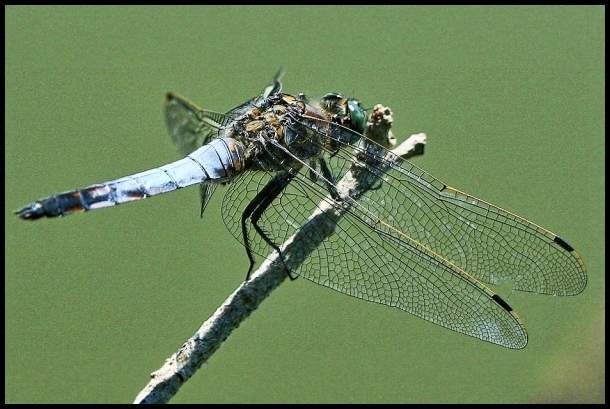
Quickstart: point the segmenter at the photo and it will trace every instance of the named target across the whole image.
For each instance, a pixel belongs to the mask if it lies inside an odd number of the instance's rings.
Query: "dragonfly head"
[[[338,117],[341,123],[347,126],[351,129],[359,133],[363,133],[365,129],[367,116],[366,110],[362,107],[360,102],[353,98],[344,98],[340,93],[331,92],[323,96],[320,101],[322,108],[333,116]]]

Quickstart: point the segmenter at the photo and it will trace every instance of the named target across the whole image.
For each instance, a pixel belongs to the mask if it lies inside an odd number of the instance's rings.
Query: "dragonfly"
[[[138,200],[194,185],[200,185],[201,216],[219,184],[224,189],[220,215],[231,234],[243,245],[250,263],[246,277],[248,281],[257,256],[277,255],[291,280],[301,277],[350,296],[396,308],[446,328],[511,349],[525,348],[528,338],[524,324],[509,304],[490,288],[508,283],[517,291],[563,296],[580,294],[586,286],[587,274],[581,256],[567,241],[548,230],[506,210],[451,187],[391,151],[392,143],[372,139],[366,130],[372,115],[358,100],[332,91],[317,99],[284,93],[279,72],[261,93],[224,113],[204,109],[176,93],[167,93],[164,109],[169,134],[183,156],[179,161],[139,173],[36,200],[15,212],[20,218],[29,220],[62,216]],[[309,242],[320,241],[295,268],[283,255],[280,245],[295,234],[321,207],[341,210],[342,217],[316,226],[298,238],[305,247]],[[350,171],[366,186],[359,198],[339,187],[339,180]]]

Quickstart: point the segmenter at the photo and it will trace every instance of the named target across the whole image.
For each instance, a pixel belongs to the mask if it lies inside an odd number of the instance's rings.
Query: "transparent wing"
[[[215,137],[224,124],[225,118],[224,114],[219,113],[202,109],[187,99],[174,93],[169,93],[166,95],[165,108],[165,117],[167,127],[173,142],[179,148],[181,155],[186,155],[192,152]]]
[[[491,284],[511,283],[516,290],[556,295],[574,295],[582,292],[586,285],[587,278],[584,264],[579,254],[564,240],[552,232],[510,212],[448,186],[408,161],[401,160],[381,146],[369,140],[366,145],[354,146],[346,145],[340,135],[346,129],[337,127],[326,135],[342,146],[330,160],[329,166],[340,173],[350,166],[355,154],[366,162],[368,173],[382,175],[380,188],[369,191],[360,203],[381,219],[396,227],[413,240],[425,246],[478,279]]]
[[[322,206],[342,206],[331,199],[322,185],[312,181],[303,170],[264,213],[258,224],[277,245],[283,243],[298,230],[293,243],[306,254],[296,254],[295,258],[304,260],[295,273],[314,282],[355,297],[398,308],[455,331],[510,348],[523,348],[527,342],[527,335],[518,318],[504,301],[455,266],[415,242],[407,240],[394,229],[376,227],[366,209],[355,206],[345,213],[335,226],[332,213],[323,213],[316,223],[308,223],[311,214]],[[241,211],[273,176],[262,172],[245,174],[231,184],[223,200],[222,209],[223,220],[232,234],[242,243],[240,220]],[[253,251],[264,257],[273,251],[251,228],[248,235]],[[334,233],[328,237],[328,228],[334,228]]]

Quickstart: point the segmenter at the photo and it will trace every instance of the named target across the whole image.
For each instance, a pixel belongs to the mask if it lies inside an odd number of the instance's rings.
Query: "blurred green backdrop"
[[[5,251],[5,402],[131,402],[154,370],[184,342],[243,279],[248,264],[243,250],[224,228],[219,213],[220,195],[216,195],[202,222],[195,188],[132,204],[68,218],[25,223],[12,216],[12,210],[39,197],[148,169],[175,159],[177,154],[165,130],[161,105],[165,91],[178,91],[210,109],[225,110],[260,92],[280,65],[286,67],[285,90],[316,95],[335,90],[359,97],[367,106],[383,102],[395,111],[395,133],[403,136],[422,131],[429,135],[426,155],[415,162],[449,184],[511,210],[561,235],[582,253],[589,272],[589,287],[580,296],[563,298],[509,292],[506,297],[528,326],[530,341],[526,350],[512,351],[448,331],[400,311],[352,299],[303,280],[285,283],[239,328],[204,367],[180,391],[171,402],[605,402],[604,375],[604,8],[596,7],[6,7],[5,64]]]

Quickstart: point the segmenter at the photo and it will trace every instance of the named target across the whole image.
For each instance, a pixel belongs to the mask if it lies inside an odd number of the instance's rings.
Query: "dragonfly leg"
[[[335,181],[333,176],[324,158],[320,158],[319,160],[321,172],[325,179],[326,187],[330,194],[333,199],[337,201],[339,200],[339,195],[335,187]]]
[[[249,278],[254,266],[254,258],[250,244],[247,231],[247,221],[250,217],[252,224],[256,231],[265,241],[269,245],[278,253],[279,257],[286,269],[287,274],[291,280],[297,279],[291,275],[280,249],[268,236],[258,224],[258,222],[264,212],[286,187],[295,176],[291,173],[282,173],[275,177],[262,189],[257,194],[244,210],[241,217],[242,233],[246,250],[250,263],[246,278],[246,282]]]
[[[309,173],[308,175],[310,180],[313,182],[317,182],[318,178],[318,175],[316,171],[317,166],[317,162],[314,160],[310,160],[309,165],[310,166]]]
[[[325,180],[324,182],[327,190],[328,190],[334,200],[339,200],[339,196],[334,186],[335,182],[334,178],[324,158],[319,158],[318,162],[313,159],[310,163],[309,175],[309,179],[314,182],[317,182],[319,178],[319,174],[318,174],[316,169],[319,162],[320,165],[320,170]]]
[[[272,200],[270,200],[261,204],[255,211],[252,216],[251,221],[253,226],[257,232],[265,241],[269,245],[278,253],[280,260],[284,266],[285,269],[288,276],[291,280],[296,280],[298,276],[293,276],[289,268],[288,267],[280,248],[272,241],[260,227],[257,223],[260,218],[262,214],[268,207],[271,204]]]

